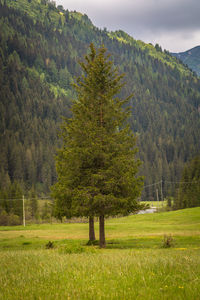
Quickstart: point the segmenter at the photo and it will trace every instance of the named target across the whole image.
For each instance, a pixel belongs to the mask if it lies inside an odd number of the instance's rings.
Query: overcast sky
[[[56,0],[57,5],[61,4],[66,9],[71,11],[75,10],[87,14],[95,26],[102,28],[106,27],[109,30],[113,30],[114,31],[119,29],[123,30],[138,40],[139,39],[147,43],[158,44],[164,49],[168,50],[171,52],[182,52],[187,50],[200,44],[200,0]]]

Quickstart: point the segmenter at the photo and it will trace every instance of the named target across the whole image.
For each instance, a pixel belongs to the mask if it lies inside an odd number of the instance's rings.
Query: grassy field
[[[30,225],[25,228],[21,226],[11,227],[0,227],[0,299],[104,299],[181,299],[196,300],[200,299],[200,207],[178,211],[141,215],[135,215],[127,217],[110,219],[106,220],[106,227],[107,249],[100,249],[96,246],[86,246],[88,235],[88,224],[81,223]],[[163,248],[163,235],[173,236],[173,248]],[[53,249],[46,249],[46,245],[49,241],[53,242]],[[95,224],[97,232],[99,224]]]

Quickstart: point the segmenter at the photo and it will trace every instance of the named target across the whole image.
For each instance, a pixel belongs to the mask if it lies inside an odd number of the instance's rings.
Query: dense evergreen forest
[[[120,95],[125,97],[133,93],[130,103],[132,112],[130,120],[131,127],[136,136],[139,149],[138,154],[143,163],[139,173],[145,176],[145,188],[142,196],[143,200],[151,200],[156,197],[156,193],[154,183],[162,180],[164,197],[173,193],[175,186],[168,183],[180,180],[182,171],[186,162],[199,153],[200,145],[200,79],[178,60],[158,45],[154,46],[135,40],[123,31],[109,32],[106,28],[102,30],[95,27],[86,15],[76,12],[70,12],[50,1],[44,0],[0,0],[0,133],[0,190],[6,189],[11,183],[18,182],[25,191],[33,189],[39,194],[48,194],[50,186],[55,182],[56,178],[54,159],[55,152],[60,143],[58,138],[59,126],[62,116],[69,116],[71,99],[76,96],[71,84],[80,73],[79,63],[92,41],[95,46],[105,45],[119,71],[126,74],[125,79],[126,83]]]
[[[174,207],[175,209],[179,209],[191,207],[200,206],[200,156],[197,156],[194,158],[186,164],[182,174],[182,176],[177,195],[174,202]]]

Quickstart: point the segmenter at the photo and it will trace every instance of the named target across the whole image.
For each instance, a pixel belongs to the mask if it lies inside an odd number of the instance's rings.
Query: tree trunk
[[[105,236],[105,229],[104,222],[105,224],[104,220],[104,216],[105,215],[99,217],[99,244],[100,248],[104,248],[106,247]]]
[[[89,241],[95,241],[95,237],[94,222],[94,217],[89,217]]]

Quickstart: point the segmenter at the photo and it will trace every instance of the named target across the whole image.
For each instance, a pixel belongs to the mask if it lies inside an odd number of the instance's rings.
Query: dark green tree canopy
[[[200,206],[200,156],[196,156],[195,158],[188,163],[186,165],[183,172],[180,185],[179,184],[178,194],[175,200],[175,208],[179,209],[184,208]]]
[[[116,96],[119,92],[123,84],[121,82],[123,75],[119,75],[109,58],[104,47],[100,48],[97,52],[92,44],[91,44],[89,53],[81,64],[83,75],[77,79],[75,86],[77,94],[77,99],[73,102],[72,111],[73,117],[64,121],[61,134],[63,141],[63,146],[59,151],[56,159],[57,163],[58,182],[53,186],[53,194],[57,201],[56,212],[58,216],[67,215],[104,216],[108,215],[125,214],[132,212],[138,209],[137,198],[139,197],[143,181],[141,177],[136,176],[140,162],[134,157],[137,150],[135,146],[135,138],[126,121],[129,114],[127,109],[123,107],[127,103],[128,99],[121,100]]]

